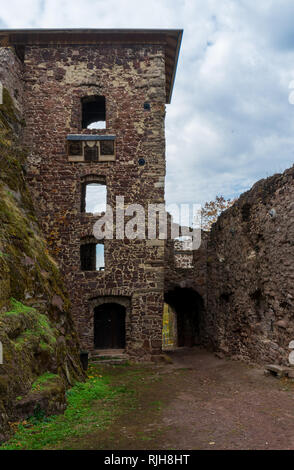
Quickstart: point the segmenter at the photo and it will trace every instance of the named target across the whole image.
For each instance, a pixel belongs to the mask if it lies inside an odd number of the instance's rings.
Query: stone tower
[[[20,85],[25,127],[23,140],[28,150],[27,176],[43,230],[48,241],[48,248],[54,255],[64,274],[72,305],[72,311],[79,334],[82,348],[91,351],[109,349],[123,349],[132,357],[147,359],[161,352],[161,338],[164,288],[164,240],[133,239],[115,239],[97,240],[93,235],[93,226],[103,215],[105,202],[113,208],[115,221],[117,196],[124,198],[124,207],[139,203],[148,211],[148,204],[164,204],[165,152],[165,136],[164,132],[165,104],[170,102],[182,34],[179,30],[18,30],[0,32],[0,45],[14,51],[18,57],[14,80]]]

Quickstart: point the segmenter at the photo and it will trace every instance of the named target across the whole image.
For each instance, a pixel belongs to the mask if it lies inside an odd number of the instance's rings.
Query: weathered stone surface
[[[294,198],[294,167],[285,172],[257,182],[250,191],[243,194],[232,207],[223,213],[213,227],[208,243],[208,251],[207,294],[208,304],[204,327],[206,334],[205,343],[219,350],[221,344],[226,346],[228,355],[241,355],[245,360],[264,363],[288,364],[289,344],[294,338],[293,324],[294,316],[293,300],[294,296],[294,246],[293,242],[294,228],[293,202]],[[271,208],[275,208],[275,218],[270,214]]]
[[[44,415],[61,414],[66,408],[66,389],[64,381],[58,376],[53,380],[49,380],[42,385],[39,390],[32,390],[23,398],[17,399],[14,411],[14,419],[25,419],[41,411]]]
[[[280,320],[276,322],[276,326],[278,326],[278,327],[286,329],[288,327],[289,323],[288,321],[284,320]]]
[[[126,205],[133,203],[141,204],[148,214],[148,203],[164,203],[165,149],[164,127],[166,92],[164,46],[159,44],[125,45],[53,45],[40,47],[27,45],[24,64],[25,94],[25,141],[30,150],[27,172],[27,179],[30,185],[36,209],[51,252],[62,269],[70,296],[73,314],[83,349],[94,352],[94,309],[104,298],[115,297],[117,303],[122,303],[120,299],[128,298],[126,318],[126,347],[127,353],[140,359],[148,359],[160,350],[162,323],[164,270],[159,266],[164,264],[164,241],[128,240],[106,240],[104,244],[106,265],[105,271],[83,272],[80,268],[80,241],[92,235],[93,225],[99,217],[81,212],[81,182],[93,178],[107,178],[107,202],[115,209],[116,196],[124,196]],[[67,134],[83,134],[116,135],[116,161],[94,162],[69,162],[65,147]],[[98,94],[106,97],[106,130],[81,129],[81,98]],[[144,102],[150,103],[150,112],[144,109]],[[146,161],[143,167],[137,163],[141,157]],[[157,341],[155,348],[152,344],[153,340]]]
[[[11,49],[0,48],[0,78],[4,86],[4,101],[0,108],[0,340],[3,345],[3,364],[0,364],[0,440],[4,439],[10,432],[8,421],[17,420],[29,413],[38,405],[44,413],[63,411],[65,404],[64,388],[69,385],[66,374],[66,368],[71,378],[77,380],[83,380],[84,376],[80,366],[78,341],[69,311],[69,302],[60,273],[54,260],[49,254],[34,211],[30,195],[24,179],[24,166],[26,155],[20,143],[20,138],[23,122],[21,113],[23,101],[22,83],[22,65]],[[55,380],[42,391],[32,393],[31,387],[35,380],[46,373],[54,374]],[[8,90],[19,90],[11,98]],[[53,298],[62,299],[63,309],[60,302],[51,302]]]
[[[289,369],[290,368],[288,368],[273,364],[269,365],[266,365],[266,371],[270,372],[273,375],[275,375],[279,377],[284,377],[288,375]]]

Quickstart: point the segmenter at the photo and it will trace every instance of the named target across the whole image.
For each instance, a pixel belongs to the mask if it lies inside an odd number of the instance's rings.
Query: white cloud
[[[294,41],[293,24],[294,5],[292,0],[221,0],[126,0],[12,0],[6,3],[0,11],[0,26],[12,28],[71,28],[86,27],[107,28],[185,28],[172,103],[167,108],[166,130],[167,140],[167,167],[166,194],[167,202],[204,202],[219,193],[228,197],[237,195],[248,188],[257,180],[278,171],[282,171],[293,164],[294,150],[294,108],[288,101],[290,93],[289,84],[294,78]]]
[[[11,0],[7,1],[1,0],[0,18],[5,24],[5,28],[30,28],[37,27],[42,16],[42,8],[43,2],[39,0],[26,0],[22,1],[18,0]]]

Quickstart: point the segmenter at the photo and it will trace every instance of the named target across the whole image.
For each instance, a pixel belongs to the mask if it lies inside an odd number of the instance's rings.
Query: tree
[[[216,196],[215,201],[206,202],[202,208],[201,212],[202,224],[202,230],[206,231],[210,231],[213,223],[215,223],[222,212],[232,206],[237,199],[230,200],[232,199],[226,199],[222,196]]]

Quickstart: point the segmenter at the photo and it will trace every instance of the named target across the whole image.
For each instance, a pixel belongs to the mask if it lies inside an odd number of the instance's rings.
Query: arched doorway
[[[114,303],[106,303],[101,305],[100,305],[94,309],[94,345],[96,349],[125,349],[125,322],[126,310],[124,306]]]
[[[197,292],[190,288],[183,288],[177,287],[165,294],[165,302],[176,312],[177,344],[178,347],[192,347],[201,343],[201,321],[204,310],[204,305],[202,297]]]

